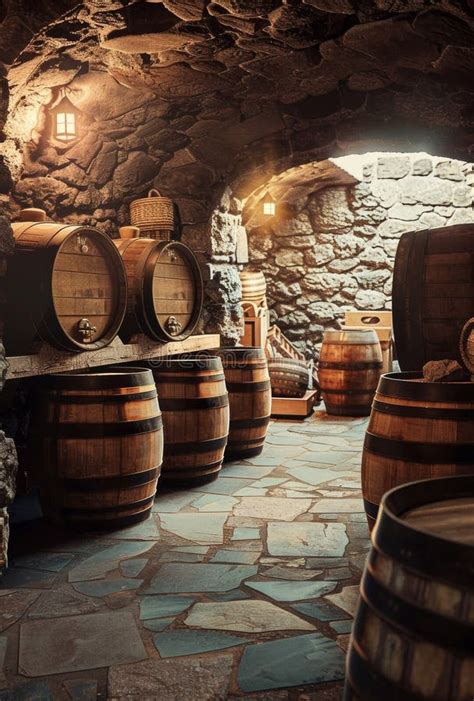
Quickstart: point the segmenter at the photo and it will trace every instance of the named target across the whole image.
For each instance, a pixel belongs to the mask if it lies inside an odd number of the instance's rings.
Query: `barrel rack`
[[[58,372],[76,371],[100,366],[144,360],[178,355],[182,353],[191,353],[218,347],[220,343],[220,336],[216,334],[204,334],[189,337],[182,341],[163,343],[154,342],[143,335],[136,335],[129,344],[124,344],[117,336],[108,346],[96,351],[81,352],[76,354],[59,351],[45,343],[41,344],[37,353],[31,355],[7,357],[8,367],[6,379],[10,380],[43,375]]]

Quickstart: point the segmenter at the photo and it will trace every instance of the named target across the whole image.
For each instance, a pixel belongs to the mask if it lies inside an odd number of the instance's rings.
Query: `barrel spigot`
[[[91,324],[91,322],[86,318],[82,318],[78,323],[78,333],[82,338],[82,342],[86,344],[87,343],[91,343],[96,332],[97,332],[97,328]]]

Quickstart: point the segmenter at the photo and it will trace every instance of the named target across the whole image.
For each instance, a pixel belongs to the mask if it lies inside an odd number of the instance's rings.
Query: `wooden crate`
[[[265,348],[269,323],[269,313],[268,309],[261,307],[256,307],[256,305],[250,302],[243,302],[242,306],[244,314],[244,333],[240,339],[240,344],[244,346],[248,346]]]
[[[302,398],[272,397],[272,406],[271,413],[272,417],[277,418],[302,419],[306,418],[312,414],[314,407],[318,402],[318,390],[308,390]]]
[[[355,330],[372,329],[376,332],[381,345],[383,358],[383,373],[391,372],[393,368],[393,348],[392,325],[392,312],[388,311],[367,310],[361,311],[346,311],[343,327],[348,330]]]
[[[305,357],[284,335],[277,325],[272,325],[268,330],[267,336],[266,351],[267,358],[285,357],[304,361]]]

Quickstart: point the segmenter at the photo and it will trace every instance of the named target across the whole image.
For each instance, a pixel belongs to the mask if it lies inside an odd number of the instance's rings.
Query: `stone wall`
[[[391,309],[391,287],[395,252],[402,232],[474,221],[472,203],[474,188],[474,165],[461,162],[432,157],[425,154],[368,154],[363,157],[333,159],[334,163],[358,176],[360,182],[351,186],[334,186],[312,193],[295,203],[295,216],[249,231],[250,259],[253,267],[266,274],[268,300],[272,319],[296,345],[310,357],[317,355],[324,328],[338,328],[346,310]]]

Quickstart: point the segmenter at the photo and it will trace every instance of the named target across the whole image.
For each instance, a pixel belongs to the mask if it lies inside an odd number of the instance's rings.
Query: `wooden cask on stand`
[[[361,596],[353,627],[347,659],[347,670],[344,701],[471,701],[474,697],[474,477],[452,477],[411,483],[394,489],[385,495],[372,539],[372,547],[361,583]]]
[[[474,283],[474,224],[461,224],[436,229],[406,233],[400,238],[395,261],[393,288],[393,326],[398,359],[401,370],[420,370],[427,361],[452,358],[460,361],[458,341],[464,322],[473,315]]]
[[[108,344],[117,334],[125,314],[127,291],[125,272],[121,259],[111,239],[105,234],[91,227],[44,221],[24,221],[12,224],[15,240],[15,251],[7,266],[7,314],[5,341],[8,354],[29,353],[34,340],[41,338],[57,348],[70,351],[97,350]],[[26,209],[23,216],[31,216]],[[45,218],[45,213],[36,209],[40,214]]]
[[[216,353],[221,359],[224,371],[229,398],[230,412],[230,423],[228,443],[225,452],[225,460],[242,459],[259,455],[262,451],[270,419],[271,407],[271,388],[266,357],[263,348],[241,347],[216,349]]]
[[[168,242],[142,238],[133,238],[126,240],[121,239],[114,242],[122,257],[127,275],[129,292],[126,315],[120,332],[124,340],[129,340],[132,335],[141,331],[153,339],[166,342],[172,340],[183,340],[191,334],[199,320],[202,308],[203,296],[203,284],[198,262],[191,249],[179,242],[172,241]]]
[[[374,330],[343,330],[341,331],[325,331],[318,367],[319,380],[323,397],[328,414],[351,416],[366,416],[370,414],[371,405],[383,367],[381,346]]]
[[[247,302],[253,302],[257,307],[262,306],[266,306],[266,281],[264,275],[261,271],[256,272],[252,271],[240,271],[240,277],[242,293],[242,301]]]
[[[127,367],[87,373],[76,373],[45,376],[39,382],[31,429],[30,461],[40,488],[40,499],[45,518],[57,525],[85,529],[120,528],[146,519],[152,508],[163,457],[163,435],[161,414],[151,370]]]
[[[229,432],[229,403],[222,363],[219,357],[189,357],[184,358],[148,361],[147,365],[152,369],[163,414],[164,434],[164,456],[162,474],[162,481],[169,484],[183,485],[206,482],[217,478],[221,468]]]
[[[380,378],[365,439],[362,460],[362,489],[369,527],[373,527],[382,495],[388,490],[398,485],[420,479],[467,474],[474,474],[474,383],[467,382],[434,383],[424,382],[420,373],[388,373]]]

